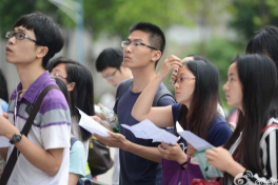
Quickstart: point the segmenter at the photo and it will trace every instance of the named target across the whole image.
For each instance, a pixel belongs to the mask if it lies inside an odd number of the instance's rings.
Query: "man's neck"
[[[28,65],[24,64],[25,65],[16,65],[18,76],[19,74],[20,81],[22,85],[22,88],[23,92],[25,91],[30,87],[33,82],[37,80],[44,72],[44,70],[42,66],[32,64]]]
[[[153,66],[148,66],[144,68],[134,69],[132,69],[133,78],[134,78],[133,82],[134,84],[132,90],[132,91],[136,93],[141,92],[142,92],[147,85],[155,78],[156,74],[155,70],[151,67]]]

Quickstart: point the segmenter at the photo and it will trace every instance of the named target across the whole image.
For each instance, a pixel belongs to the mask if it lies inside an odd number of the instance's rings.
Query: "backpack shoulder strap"
[[[173,97],[174,100],[173,94],[172,96],[171,92],[166,88],[164,88],[162,89],[156,93],[153,103],[153,107],[154,105],[156,107],[158,104],[159,99],[165,96],[169,96]]]
[[[71,142],[70,149],[71,151],[72,147],[77,140],[78,142],[78,138],[75,137],[71,137],[70,144]]]
[[[133,78],[129,78],[131,79],[126,80],[122,83],[120,85],[117,90],[117,95],[115,103],[115,105],[114,108],[115,106],[114,112],[117,113],[117,105],[119,100],[121,96],[126,90],[133,82]]]
[[[131,79],[126,80],[119,86],[118,91],[118,97],[120,97],[125,91],[133,82],[133,78],[129,78]]]
[[[36,101],[34,105],[34,107],[25,124],[21,132],[21,134],[26,136],[27,137],[35,118],[39,110],[44,97],[51,89],[56,89],[60,90],[58,86],[56,85],[49,85],[51,86],[47,86],[41,93]],[[15,146],[8,161],[6,165],[3,173],[1,177],[0,182],[1,185],[5,185],[8,181],[11,174],[17,161],[19,153],[16,147]]]
[[[273,123],[269,125],[268,125],[262,129],[261,133],[264,133],[267,129],[271,127],[275,127],[278,128],[278,124]]]

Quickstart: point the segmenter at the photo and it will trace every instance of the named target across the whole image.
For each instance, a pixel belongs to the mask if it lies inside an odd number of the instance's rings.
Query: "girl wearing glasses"
[[[188,59],[184,63],[178,58],[174,56],[170,56],[165,60],[163,65],[156,77],[144,90],[138,99],[131,114],[139,121],[146,119],[150,120],[159,127],[169,127],[174,126],[176,129],[176,122],[178,121],[184,130],[188,130],[199,136],[215,146],[221,146],[228,140],[231,134],[231,130],[228,124],[223,117],[218,114],[217,107],[219,98],[218,89],[218,80],[219,76],[218,71],[214,65],[205,59],[200,60],[196,60],[192,57]],[[180,142],[172,146],[162,142],[158,147],[160,153],[162,158],[163,184],[190,184],[193,178],[203,178],[201,171],[198,165],[191,162],[191,158],[196,150],[182,139]],[[171,106],[156,108],[151,105],[158,87],[161,82],[166,78],[173,69],[178,69],[177,77],[174,81],[175,95],[177,103]],[[194,174],[189,176],[190,171],[194,171]]]
[[[76,108],[77,106],[81,110],[88,115],[95,115],[95,111],[93,106],[94,102],[93,97],[93,78],[91,73],[89,70],[79,63],[70,59],[60,57],[50,65],[51,77],[61,79],[66,85],[69,95],[69,99],[71,111],[72,118],[71,133],[81,141],[83,145],[84,150],[84,154],[83,159],[85,164],[88,158],[89,144],[91,136],[91,133],[79,126],[80,117],[78,112]],[[69,171],[75,175],[76,171]],[[82,171],[81,167],[79,170]]]

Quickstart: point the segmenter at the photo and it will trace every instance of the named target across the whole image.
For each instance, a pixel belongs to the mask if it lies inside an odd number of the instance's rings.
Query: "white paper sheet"
[[[3,136],[0,136],[0,148],[6,148],[12,145],[10,143],[9,141],[10,140]]]
[[[143,139],[152,139],[154,143],[155,142],[162,142],[162,141],[169,144],[173,144],[177,143],[178,139],[179,138],[170,133],[160,128],[155,125],[149,120],[145,120],[135,125],[131,126],[125,124],[121,124],[121,126],[131,131],[135,136],[135,137]]]
[[[87,115],[79,109],[78,110],[81,116],[79,123],[79,125],[88,131],[93,134],[95,133],[101,136],[108,137],[110,137],[111,136],[107,133],[109,130],[99,123],[97,122],[89,116]]]
[[[199,151],[212,148],[213,147],[215,147],[203,139],[197,136],[191,132],[189,131],[181,131],[183,132],[178,132],[181,137],[183,138],[189,143],[197,150]]]
[[[176,126],[177,132],[181,132],[184,131],[179,122],[177,120],[176,122]]]

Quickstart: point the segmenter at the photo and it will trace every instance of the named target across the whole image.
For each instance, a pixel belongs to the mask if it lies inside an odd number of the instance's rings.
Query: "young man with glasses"
[[[110,84],[117,88],[120,83],[124,80],[131,78],[132,78],[132,73],[130,69],[122,65],[123,59],[123,54],[121,50],[112,48],[107,48],[102,51],[99,55],[96,61],[96,67],[97,71],[101,73],[102,77],[106,79]]]
[[[130,69],[122,65],[123,59],[123,54],[122,50],[113,48],[107,48],[102,51],[99,55],[96,61],[96,67],[97,71],[101,73],[102,77],[107,80],[110,84],[117,88],[120,83],[125,80],[132,78],[132,73]],[[118,185],[119,183],[120,166],[119,161],[119,149],[115,149],[114,165],[114,169],[112,179],[112,184],[114,185]],[[103,119],[105,119],[104,115],[100,114],[96,114]]]
[[[50,77],[48,72],[44,69],[50,59],[63,48],[63,39],[59,28],[53,20],[40,13],[33,13],[21,17],[15,24],[12,31],[6,34],[8,41],[6,49],[6,61],[15,65],[20,79],[20,83],[14,91],[11,97],[8,111],[9,115],[9,121],[0,115],[0,135],[9,139],[12,144],[9,148],[1,148],[0,153],[5,159],[9,160],[15,146],[18,150],[17,161],[7,184],[34,185],[44,185],[53,184],[66,185],[68,182],[70,135],[70,131],[71,119],[68,104],[63,94],[58,89],[52,89],[47,93],[42,102],[38,113],[35,118],[30,130],[28,136],[21,134],[22,129],[25,125],[28,118],[32,110],[28,109],[29,105],[33,105],[43,90],[50,85],[56,85],[55,80]]]
[[[165,38],[163,32],[155,25],[148,23],[138,23],[130,28],[130,34],[126,40],[122,42],[124,60],[123,65],[130,68],[134,77],[132,82],[121,95],[119,93],[120,89],[126,84],[126,80],[119,85],[117,92],[117,96],[118,100],[115,105],[114,110],[118,116],[119,123],[127,124],[131,126],[139,122],[133,118],[131,114],[132,108],[143,89],[156,77],[155,68],[165,48]],[[161,164],[160,164],[162,157],[157,148],[157,145],[150,140],[137,139],[130,131],[120,127],[120,134],[111,133],[111,137],[106,138],[96,135],[97,138],[106,145],[120,148],[120,168],[121,166],[120,181],[120,185],[156,185],[161,184],[162,180],[161,168]],[[158,100],[157,106],[166,106],[176,103],[171,95],[165,95]],[[162,83],[158,90],[158,92],[166,88]]]

